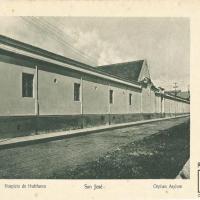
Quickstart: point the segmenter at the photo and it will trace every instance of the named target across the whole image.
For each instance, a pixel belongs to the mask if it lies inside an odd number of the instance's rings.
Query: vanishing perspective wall
[[[0,96],[0,138],[14,137],[42,133],[46,133],[54,131],[62,131],[87,127],[121,123],[163,117],[164,113],[168,114],[189,113],[189,104],[181,101],[176,101],[169,98],[163,98],[163,102],[160,95],[156,95],[150,86],[139,89],[130,86],[94,76],[85,74],[68,68],[38,61],[13,57],[5,55],[0,55],[0,83],[1,87]],[[33,75],[33,97],[22,97],[22,74],[24,73]],[[76,83],[80,88],[79,100],[75,99],[74,88]],[[112,102],[110,102],[110,90],[112,90]]]

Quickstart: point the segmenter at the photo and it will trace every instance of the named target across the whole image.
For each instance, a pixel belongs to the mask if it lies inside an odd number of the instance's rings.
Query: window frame
[[[132,104],[132,95],[133,97],[132,93],[129,93],[129,106],[133,105]]]
[[[80,102],[81,100],[81,84],[79,83],[74,83],[74,102]],[[78,90],[78,94],[77,92]],[[79,87],[76,87],[77,86]]]
[[[22,96],[24,98],[34,98],[34,74],[32,73],[22,72]],[[31,88],[31,92],[27,91]],[[28,83],[31,79],[31,83],[32,84]],[[31,78],[29,81],[28,78],[29,78],[31,77]],[[25,79],[26,76],[26,81]]]
[[[109,91],[109,104],[114,104],[114,92],[111,88]]]

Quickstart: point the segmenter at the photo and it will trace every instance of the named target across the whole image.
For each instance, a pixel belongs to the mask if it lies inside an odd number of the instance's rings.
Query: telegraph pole
[[[173,87],[174,89],[174,93],[176,97],[177,95],[177,91],[178,85],[177,87],[177,82],[175,82]]]
[[[175,98],[177,95],[177,91],[178,85],[177,87],[177,82],[175,82],[173,88],[174,88]],[[175,118],[176,116],[176,109],[177,111],[176,104],[176,100],[174,101],[175,105]]]

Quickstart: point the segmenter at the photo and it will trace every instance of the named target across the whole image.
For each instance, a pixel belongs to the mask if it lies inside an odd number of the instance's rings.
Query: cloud
[[[92,30],[83,32],[79,28],[73,29],[67,29],[65,33],[73,38],[74,38],[73,45],[76,49],[79,49],[92,59],[96,61],[96,65],[101,65],[119,62],[123,62],[123,58],[120,57],[120,53],[117,50],[116,46],[109,42],[102,39],[96,30]]]
[[[87,48],[86,43],[87,37],[79,31],[77,32],[73,29],[68,29],[71,33],[69,31],[68,35],[73,33],[73,37],[76,36],[73,40],[70,38],[66,41],[62,39],[62,35],[66,33],[61,31],[59,37],[55,33],[57,32],[53,29],[57,27],[52,26],[52,27],[48,26],[37,19],[31,18],[27,18],[23,19],[19,17],[11,17],[1,18],[0,16],[0,21],[1,25],[0,34],[5,35],[12,38],[47,50],[56,53],[76,60],[82,62],[89,64],[96,65],[96,63],[87,58],[87,52],[89,52],[89,45]],[[82,48],[84,53],[81,52]],[[79,37],[79,40],[76,39]]]
[[[186,88],[189,83],[189,24],[187,20],[174,18],[174,19],[151,18],[147,19],[135,18],[124,19],[102,18],[68,18],[40,17],[36,18],[26,17],[23,19],[19,17],[0,17],[0,33],[45,49],[93,66],[109,64],[120,62],[132,61],[139,59],[146,59],[150,67],[151,76],[156,85],[162,86],[170,89],[173,85],[173,82],[178,82],[180,88]]]

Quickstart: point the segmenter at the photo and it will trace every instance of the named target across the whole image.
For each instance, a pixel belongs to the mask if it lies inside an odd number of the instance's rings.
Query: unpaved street
[[[188,122],[189,118],[185,117],[186,118],[181,118],[168,120],[146,124],[120,129],[110,131],[106,131],[99,133],[80,136],[54,141],[9,149],[0,150],[0,178],[48,178],[57,178],[57,174],[59,174],[59,178],[69,178],[65,176],[62,177],[62,173],[67,171],[66,175],[71,173],[69,172],[74,170],[78,167],[83,166],[88,162],[92,162],[105,155],[112,152],[117,150],[123,145],[127,145],[132,142],[141,140],[145,137],[158,133],[162,131],[167,130],[175,126]]]

